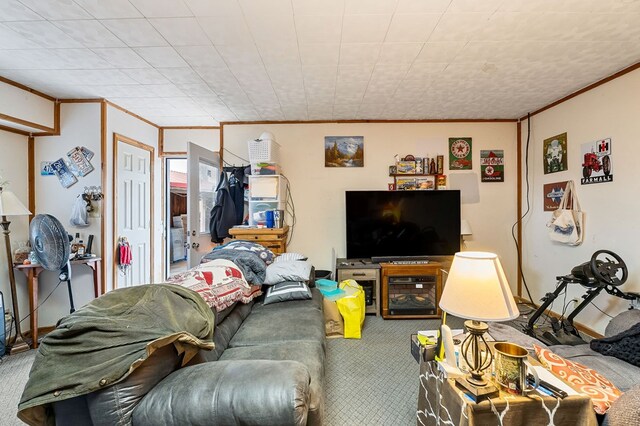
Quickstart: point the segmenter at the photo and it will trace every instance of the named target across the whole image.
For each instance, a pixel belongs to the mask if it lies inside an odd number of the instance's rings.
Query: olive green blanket
[[[184,287],[172,285],[151,284],[114,290],[91,302],[74,313],[60,320],[55,330],[48,334],[40,345],[19,405],[18,417],[30,425],[54,425],[50,403],[89,393],[114,384],[124,379],[158,348],[171,344],[175,346],[179,354],[184,353],[183,364],[189,361],[201,348],[210,350],[214,347],[212,339],[215,321],[212,311],[197,293]]]

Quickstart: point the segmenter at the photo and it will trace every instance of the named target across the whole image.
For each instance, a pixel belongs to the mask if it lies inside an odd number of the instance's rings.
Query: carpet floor
[[[419,368],[410,351],[410,335],[418,330],[433,329],[439,327],[439,320],[384,320],[380,317],[366,316],[361,339],[331,339],[327,341],[327,356],[325,378],[325,395],[326,401],[325,424],[329,426],[384,425],[399,426],[416,424],[416,414]],[[0,361],[0,376],[3,385],[0,389],[0,426],[11,426],[24,424],[16,417],[18,403],[27,380],[29,371],[36,352],[32,350],[21,354],[3,357]],[[462,322],[453,317],[448,321],[452,328],[461,328]]]

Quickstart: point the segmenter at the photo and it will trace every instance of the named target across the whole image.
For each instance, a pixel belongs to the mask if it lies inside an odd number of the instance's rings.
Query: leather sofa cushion
[[[220,324],[216,326],[214,333],[214,349],[211,351],[200,350],[200,354],[202,358],[207,361],[215,361],[219,359],[221,354],[226,350],[231,340],[244,321],[251,312],[253,302],[246,304],[239,303],[234,308]]]
[[[284,342],[299,341],[308,341],[324,343],[325,334],[323,314],[321,310],[299,304],[301,302],[312,302],[308,300],[304,301],[293,301],[264,306],[260,309],[254,309],[242,325],[230,342],[230,347],[239,347],[261,345]]]
[[[271,426],[290,425],[301,426],[307,424],[307,417],[310,377],[306,367],[301,363],[292,361],[249,360],[228,362],[224,361],[208,362],[180,369],[168,376],[146,395],[133,412],[133,425],[224,425]]]
[[[297,342],[293,344],[284,343],[234,348],[230,348],[225,351],[219,361],[242,360],[285,360],[298,361],[306,366],[311,379],[310,384],[310,395],[308,419],[308,425],[321,425],[323,420],[324,396],[324,372],[325,356],[322,344],[318,342]]]

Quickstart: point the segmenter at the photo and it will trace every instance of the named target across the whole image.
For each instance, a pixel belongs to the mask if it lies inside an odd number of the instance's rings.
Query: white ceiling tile
[[[395,13],[441,13],[446,11],[450,4],[451,0],[399,0]]]
[[[339,44],[302,44],[299,46],[300,52],[300,56],[303,66],[330,65],[338,65],[340,50]]]
[[[47,76],[50,80],[70,84],[85,85],[89,86],[96,85],[108,85],[113,84],[117,85],[122,84],[135,84],[135,81],[123,73],[117,70],[51,70],[47,72]]]
[[[165,46],[169,44],[166,41],[154,27],[145,19],[115,19],[113,20],[105,20],[101,21],[110,31],[131,47]]]
[[[43,47],[34,41],[27,39],[20,34],[14,31],[3,24],[0,23],[0,49],[37,49]]]
[[[169,80],[166,78],[159,72],[155,69],[151,68],[143,68],[141,69],[122,69],[122,72],[137,82],[141,84],[168,84]]]
[[[30,9],[46,19],[51,20],[80,19],[89,19],[92,17],[86,11],[73,1],[67,0],[49,0],[45,1],[39,0],[21,0],[21,3],[28,7]]]
[[[464,12],[489,12],[491,13],[497,10],[506,1],[502,0],[485,0],[481,1],[473,0],[452,0],[447,12],[457,13]]]
[[[172,46],[193,46],[210,45],[210,41],[207,36],[200,27],[196,18],[156,18],[148,20]]]
[[[293,11],[291,3],[291,0],[239,0],[241,6],[245,14],[264,15],[276,14],[281,15],[285,14],[292,15]]]
[[[42,17],[30,9],[25,6],[17,0],[0,0],[0,9],[2,12],[0,15],[0,22],[9,21],[17,21],[40,20],[44,18]]]
[[[187,67],[188,65],[172,47],[142,47],[134,49],[137,53],[151,65],[154,67]]]
[[[461,49],[465,46],[466,42],[458,41],[451,42],[429,42],[425,43],[420,53],[416,59],[416,62],[449,62],[453,60]]]
[[[175,48],[178,52],[189,65],[193,67],[222,67],[226,66],[223,59],[213,46],[181,46]]]
[[[422,48],[423,43],[383,43],[378,62],[381,63],[412,63],[418,55]]]
[[[300,66],[300,56],[297,44],[271,44],[269,45],[259,46],[259,53],[266,68],[272,67],[293,66]]]
[[[344,0],[325,0],[321,1],[313,0],[292,0],[293,7],[295,15],[342,15],[344,11]]]
[[[102,0],[73,0],[96,19],[107,19],[130,18],[135,18],[142,17],[141,13],[127,0],[110,0],[106,1]]]
[[[185,17],[194,16],[190,10],[182,0],[129,0],[146,18],[165,17]]]
[[[344,15],[343,21],[342,38],[342,43],[371,43],[383,41],[387,32],[392,15]]]
[[[490,14],[478,12],[476,13],[448,13],[444,14],[430,36],[429,41],[467,41],[471,39],[486,28],[490,18]]]
[[[54,21],[53,23],[66,34],[86,47],[92,48],[111,47],[123,47],[126,45],[97,20],[71,20],[69,21]]]
[[[392,19],[385,41],[390,42],[425,42],[434,29],[440,18],[441,14],[395,14]]]
[[[8,22],[4,24],[9,28],[20,35],[24,39],[31,41],[43,47],[58,48],[80,48],[84,46],[70,37],[51,23],[47,21],[29,21],[27,22]]]
[[[345,0],[345,14],[391,14],[395,11],[398,0]]]
[[[363,65],[374,64],[377,62],[380,52],[382,44],[380,43],[341,43],[340,60],[340,65]]]
[[[262,61],[258,51],[254,45],[233,46],[227,45],[216,46],[218,51],[222,56],[226,64],[231,68],[238,67],[238,68],[247,67],[262,67]]]
[[[321,43],[340,43],[342,32],[342,18],[330,15],[295,15],[295,22],[298,40],[300,44]]]
[[[176,84],[177,87],[186,95],[191,97],[195,97],[214,96],[215,94],[207,84],[203,82],[198,83],[190,84]]]
[[[224,16],[235,15],[239,16],[243,14],[239,4],[236,0],[185,0],[186,3],[195,16],[201,17],[210,16]]]
[[[148,90],[155,95],[161,97],[169,98],[182,97],[186,95],[173,84],[160,84],[158,85],[144,85]]]
[[[188,67],[186,68],[156,68],[161,74],[165,76],[168,80],[177,85],[180,84],[204,84],[204,83],[200,76],[194,71]]]
[[[101,58],[109,63],[112,67],[125,69],[130,68],[146,68],[151,66],[145,61],[135,52],[129,48],[97,48],[91,50]]]
[[[29,49],[27,50],[0,50],[0,69],[30,70],[49,69],[55,69],[58,64],[59,59],[51,49]]]
[[[245,13],[245,19],[256,43],[262,45],[286,43],[291,43],[296,37],[296,32],[294,22],[293,15],[289,14],[281,15],[258,15]]]
[[[215,16],[211,17],[199,17],[198,22],[209,38],[214,45],[236,45],[253,44],[253,38],[246,24],[243,16]]]
[[[62,69],[101,69],[114,68],[111,64],[101,58],[89,49],[51,49],[55,53],[59,60],[57,68]]]

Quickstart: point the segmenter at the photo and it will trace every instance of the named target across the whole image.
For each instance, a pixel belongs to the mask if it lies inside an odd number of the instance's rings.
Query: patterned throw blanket
[[[604,355],[615,357],[634,365],[640,368],[640,323],[637,323],[629,329],[615,336],[599,339],[595,339],[590,342],[591,349]]]

